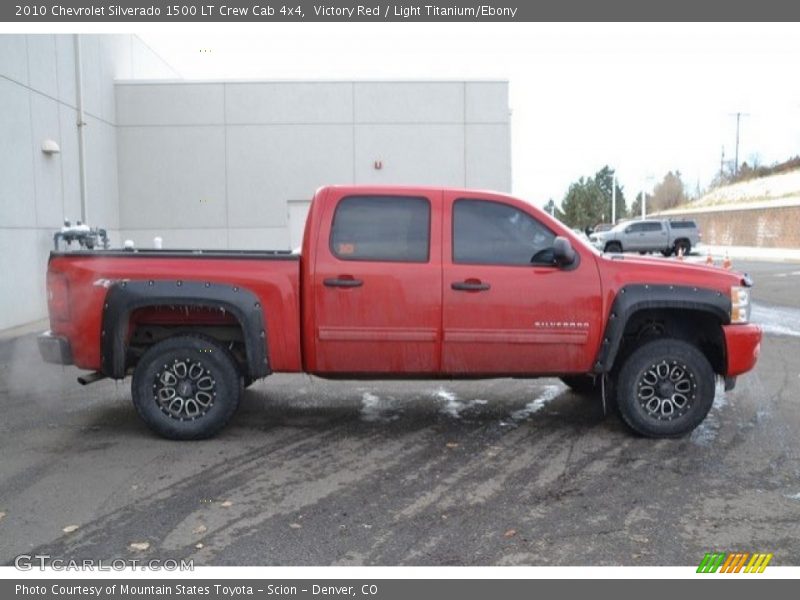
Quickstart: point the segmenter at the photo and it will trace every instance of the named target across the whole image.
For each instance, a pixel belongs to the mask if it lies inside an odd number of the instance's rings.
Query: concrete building
[[[108,229],[114,246],[129,238],[139,246],[151,247],[154,236],[163,237],[165,247],[287,249],[299,246],[309,201],[318,186],[331,183],[428,184],[510,191],[511,184],[510,131],[507,82],[495,81],[350,81],[344,82],[184,81],[135,36],[0,36],[0,203],[0,330],[36,320],[46,315],[44,273],[53,233],[66,218],[79,219],[82,213],[77,115],[76,48],[79,44],[83,94],[86,180],[84,210],[90,225]],[[44,154],[41,143],[53,139],[62,150],[57,154]]]
[[[120,78],[149,77],[174,77],[178,74],[138,38],[130,35],[0,35],[0,330],[40,319],[46,315],[45,270],[54,231],[61,227],[65,216],[73,220],[81,218],[81,174],[79,144],[79,86],[82,92],[86,211],[92,223],[107,227],[116,241],[119,227],[119,209],[115,80]],[[48,154],[41,149],[45,140],[55,141],[60,153]]]

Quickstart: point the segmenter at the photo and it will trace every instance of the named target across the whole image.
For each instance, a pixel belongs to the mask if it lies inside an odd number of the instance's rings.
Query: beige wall
[[[450,81],[230,82],[161,82],[136,81],[116,83],[118,140],[120,236],[150,248],[154,236],[162,236],[164,247],[288,249],[294,245],[291,232],[300,228],[302,201],[309,201],[317,187],[327,184],[409,184],[483,188],[509,192],[511,185],[510,129],[507,82]]]
[[[730,245],[775,248],[800,248],[800,205],[790,207],[773,207],[760,209],[719,211],[703,213],[695,212],[684,214],[670,212],[669,218],[684,217],[696,220],[701,228],[704,244],[729,246]]]

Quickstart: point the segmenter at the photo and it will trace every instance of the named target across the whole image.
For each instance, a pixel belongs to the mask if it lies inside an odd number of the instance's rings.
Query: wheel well
[[[149,347],[170,337],[188,334],[199,334],[212,339],[224,346],[234,358],[242,374],[248,374],[248,368],[245,337],[242,325],[232,314],[216,307],[189,305],[156,305],[138,309],[132,312],[129,316],[126,358],[126,366],[131,367],[136,365],[139,359]]]
[[[623,247],[621,241],[617,240],[609,240],[611,241],[607,241],[604,247],[605,252],[609,247],[610,246],[618,246],[622,251]]]
[[[668,337],[683,340],[696,346],[708,359],[715,373],[724,374],[726,366],[725,347],[722,324],[717,317],[704,311],[680,308],[643,309],[631,315],[625,326],[619,351],[614,362],[614,369],[618,369],[630,353],[645,342],[662,337]]]
[[[677,246],[680,243],[684,243],[684,241],[687,245],[691,246],[691,242],[688,238],[684,237],[676,238],[673,242],[673,247]]]

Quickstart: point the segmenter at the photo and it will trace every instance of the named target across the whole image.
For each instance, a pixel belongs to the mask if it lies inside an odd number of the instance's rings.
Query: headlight
[[[749,288],[737,286],[731,286],[731,323],[749,323],[750,314]]]

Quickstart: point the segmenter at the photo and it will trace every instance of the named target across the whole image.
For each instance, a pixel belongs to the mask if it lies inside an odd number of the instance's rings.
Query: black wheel
[[[606,244],[605,249],[606,252],[615,253],[622,253],[622,246],[620,242],[610,242]]]
[[[242,391],[242,380],[235,361],[228,351],[214,340],[192,335],[185,335],[168,338],[154,345],[146,351],[139,361],[133,374],[132,387],[133,403],[140,417],[154,431],[167,439],[183,440],[210,438],[226,425],[238,407]]]
[[[571,390],[579,394],[586,395],[593,395],[601,393],[600,378],[595,378],[589,375],[572,375],[570,376],[564,376],[560,378],[562,382],[566,384]]]
[[[690,253],[692,248],[691,243],[687,240],[679,240],[675,243],[674,250],[675,256],[679,255],[679,254],[682,249],[682,254],[687,257]]]
[[[673,251],[672,249],[664,249],[666,250],[662,250],[661,252],[664,257],[668,257],[672,255]]]
[[[715,392],[715,376],[711,365],[699,349],[686,342],[673,339],[662,339],[645,343],[630,354],[623,365],[618,377],[616,400],[623,419],[633,430],[647,437],[678,437],[689,433],[703,421],[712,406]]]

